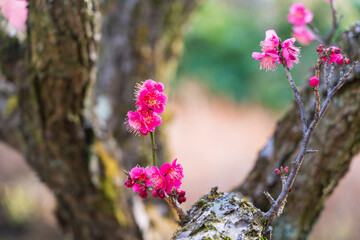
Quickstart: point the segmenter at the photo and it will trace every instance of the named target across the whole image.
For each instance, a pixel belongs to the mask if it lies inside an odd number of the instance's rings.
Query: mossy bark
[[[213,188],[210,193],[205,195],[198,200],[188,212],[188,216],[181,224],[182,228],[173,234],[172,240],[183,240],[187,239],[194,240],[203,240],[218,239],[229,240],[234,239],[251,240],[262,240],[266,234],[267,230],[266,222],[261,211],[258,209],[251,203],[243,199],[239,199],[234,193],[219,193],[216,188]]]
[[[97,1],[57,1],[33,0],[29,3],[29,9],[26,64],[28,79],[18,82],[19,96],[19,104],[21,119],[21,129],[26,145],[25,156],[29,163],[36,171],[41,180],[45,182],[54,193],[57,200],[57,217],[62,228],[76,239],[92,240],[109,239],[140,239],[141,235],[137,228],[123,188],[117,188],[114,181],[120,170],[114,157],[108,147],[107,140],[97,138],[89,105],[89,97],[95,78],[95,63],[98,45],[97,39],[99,7]],[[97,175],[93,174],[91,166],[94,162],[98,164]]]

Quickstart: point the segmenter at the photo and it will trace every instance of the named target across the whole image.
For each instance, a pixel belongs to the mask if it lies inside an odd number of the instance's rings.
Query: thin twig
[[[154,132],[150,132],[152,147],[152,166],[157,166],[156,157],[156,153],[157,145],[156,147]]]
[[[268,200],[269,200],[270,204],[274,204],[275,201],[268,191],[264,191],[263,193]]]
[[[334,1],[330,1],[331,10],[332,16],[332,27],[331,29],[325,38],[325,44],[329,44],[331,41],[331,40],[339,26],[339,23],[337,19],[337,13],[334,5]]]
[[[311,32],[315,39],[316,40],[317,40],[319,44],[325,45],[325,40],[319,32],[319,31],[316,27],[316,26],[311,23],[308,23],[307,26],[309,27],[309,31]]]
[[[284,62],[283,65],[285,69],[286,75],[294,94],[295,99],[298,105],[300,111],[300,115],[302,123],[302,129],[304,135],[307,130],[307,128],[305,116],[303,103],[295,83],[290,73],[290,71],[288,67]]]

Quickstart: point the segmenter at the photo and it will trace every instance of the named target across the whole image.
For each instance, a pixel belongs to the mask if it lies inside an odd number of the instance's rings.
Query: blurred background
[[[287,21],[288,8],[295,1],[281,0],[209,0],[203,3],[196,12],[187,30],[183,56],[177,74],[167,88],[169,95],[168,109],[171,109],[172,122],[166,126],[169,143],[173,158],[177,157],[184,168],[185,174],[183,189],[187,191],[187,208],[212,187],[218,185],[221,191],[228,191],[243,180],[254,163],[258,151],[263,147],[273,131],[277,120],[291,103],[292,93],[287,83],[283,69],[272,72],[259,71],[259,63],[251,58],[251,52],[260,50],[259,42],[265,38],[265,30],[274,29],[283,40],[291,37],[291,25]],[[26,164],[21,155],[3,144],[0,144],[0,240],[27,240],[66,239],[57,226],[53,213],[55,205],[53,196]],[[309,239],[343,239],[358,240],[360,235],[360,209],[357,205],[360,201],[360,155],[353,160],[350,170],[327,201],[325,208]],[[303,2],[314,14],[314,22],[324,35],[329,28],[331,20],[329,4],[322,0],[308,0]],[[315,50],[316,42],[308,46],[302,46],[300,62],[292,71],[295,80],[299,85],[305,80],[316,58]],[[342,29],[360,19],[360,0],[342,0],[336,1],[339,13],[342,17]],[[329,228],[333,229],[330,236]]]

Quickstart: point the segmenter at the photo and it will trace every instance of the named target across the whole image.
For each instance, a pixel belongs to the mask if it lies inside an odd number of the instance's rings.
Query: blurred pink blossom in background
[[[0,5],[1,11],[7,19],[12,26],[19,32],[25,30],[26,25],[25,24],[26,21],[28,16],[28,11],[27,7],[28,3],[26,0],[0,0]]]
[[[313,18],[313,14],[310,10],[306,9],[304,5],[301,3],[295,3],[291,5],[289,10],[290,12],[288,16],[288,20],[290,24],[291,23],[297,26],[301,26],[311,22]]]
[[[298,42],[303,45],[308,45],[314,40],[314,36],[313,35],[306,27],[307,26],[295,26],[291,29],[293,30],[292,36],[295,37]]]

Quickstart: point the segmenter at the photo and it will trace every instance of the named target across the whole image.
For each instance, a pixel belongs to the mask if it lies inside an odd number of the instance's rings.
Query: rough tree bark
[[[96,1],[57,1],[31,0],[29,10],[29,29],[26,50],[26,72],[23,67],[23,47],[16,47],[17,54],[0,56],[14,56],[15,59],[0,59],[3,74],[10,80],[10,92],[0,96],[6,98],[6,105],[1,104],[1,118],[0,139],[22,150],[29,162],[38,173],[40,178],[53,190],[58,201],[58,218],[63,228],[74,235],[76,239],[142,239],[141,233],[134,218],[130,201],[123,188],[117,188],[115,182],[123,167],[117,163],[117,157],[124,163],[134,160],[133,142],[124,130],[123,119],[118,119],[133,105],[131,93],[135,83],[150,77],[163,81],[168,78],[170,70],[175,66],[181,50],[182,28],[196,2],[187,0],[171,1],[108,1],[103,10],[110,17],[104,21],[102,54],[99,75],[99,96],[110,94],[112,112],[109,130],[113,131],[123,150],[121,155],[116,144],[103,136],[93,124],[91,113],[87,110],[88,96],[94,82],[95,59],[97,46],[97,23],[98,5]],[[275,228],[283,239],[305,239],[316,220],[326,198],[346,171],[353,155],[358,151],[360,118],[359,113],[359,89],[359,76],[355,76],[339,93],[319,127],[311,145],[321,151],[306,161],[283,216],[275,224]],[[259,160],[246,181],[237,190],[252,198],[257,207],[267,211],[265,199],[262,194],[263,190],[277,191],[279,183],[272,170],[291,161],[298,148],[300,128],[296,111],[293,107],[279,123],[274,135],[259,156]],[[360,23],[342,36],[342,46],[352,59],[359,59]],[[19,126],[12,119],[18,120],[25,144],[19,144],[17,134],[12,134]],[[313,103],[307,92],[307,114],[311,114]],[[2,44],[1,51],[9,52],[15,42],[9,45]],[[6,71],[15,67],[18,71]],[[100,167],[92,168],[93,162]],[[240,205],[244,201],[235,199]]]
[[[34,0],[29,2],[28,32],[26,54],[27,74],[28,78],[19,80],[16,84],[19,91],[20,126],[26,146],[24,153],[30,165],[34,168],[41,180],[45,182],[55,194],[57,201],[57,217],[62,228],[73,235],[75,239],[139,239],[140,235],[122,189],[117,189],[112,179],[119,174],[115,160],[111,152],[106,149],[107,143],[96,137],[96,132],[91,120],[91,113],[87,108],[90,91],[95,79],[95,66],[98,44],[98,25],[99,7],[97,1],[54,1]],[[93,175],[91,166],[94,162],[99,164],[97,175]]]
[[[95,78],[95,65],[99,36],[99,3],[95,1],[62,1],[52,2],[40,0],[29,1],[28,39],[26,49],[26,72],[24,67],[25,45],[5,34],[0,37],[6,40],[1,46],[1,62],[2,72],[9,82],[0,89],[0,99],[1,119],[0,140],[20,149],[39,176],[54,192],[58,203],[57,217],[64,230],[73,234],[76,239],[149,239],[149,235],[136,218],[132,194],[116,184],[123,177],[122,170],[128,163],[135,164],[142,157],[136,150],[137,144],[125,130],[123,126],[124,119],[119,117],[119,111],[123,117],[133,104],[127,93],[132,93],[134,84],[151,76],[158,80],[173,71],[181,52],[183,27],[198,2],[193,0],[159,1],[107,1],[104,6],[103,41],[101,59],[106,65],[100,64],[98,94],[109,94],[113,104],[113,120],[109,132],[115,132],[118,141],[122,144],[121,149],[109,134],[102,132],[90,109],[91,105],[90,94]],[[19,144],[18,131],[19,127],[25,144]],[[109,70],[115,72],[109,75]]]

